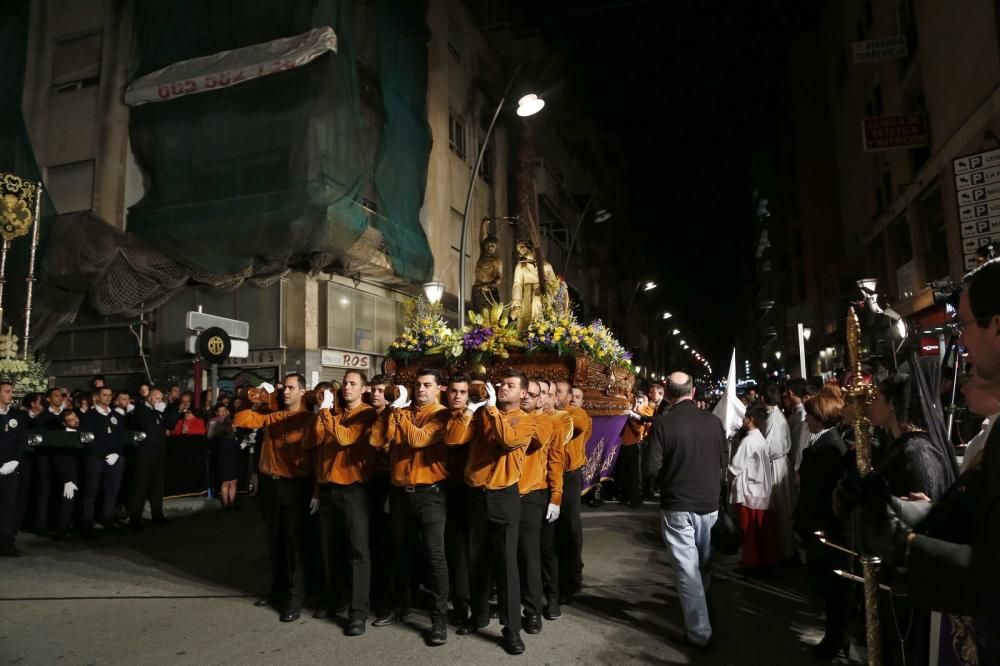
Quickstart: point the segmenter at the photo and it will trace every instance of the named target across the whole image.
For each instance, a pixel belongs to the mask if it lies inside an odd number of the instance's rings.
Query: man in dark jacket
[[[94,439],[88,446],[84,459],[84,483],[81,516],[81,529],[85,536],[92,536],[97,503],[100,497],[101,506],[100,521],[104,526],[106,532],[120,532],[113,522],[117,494],[122,481],[125,463],[123,453],[123,418],[111,408],[113,393],[109,387],[99,387],[92,395],[93,406],[85,412],[81,418],[80,431],[93,433]]]
[[[137,404],[130,416],[130,425],[133,430],[145,433],[146,438],[137,444],[135,456],[135,473],[129,505],[129,527],[134,530],[141,529],[142,515],[145,504],[148,498],[153,524],[168,524],[163,511],[164,472],[167,431],[164,420],[165,403],[161,389],[153,388],[145,401]]]
[[[864,553],[882,556],[883,564],[907,569],[906,592],[912,602],[919,607],[974,618],[979,664],[1000,664],[1000,536],[1000,428],[994,428],[985,446],[982,464],[966,471],[935,505],[923,522],[914,515],[917,503],[900,501],[879,490],[876,484],[867,484],[861,512],[861,549]],[[967,275],[959,307],[957,327],[975,372],[993,385],[992,394],[1000,394],[1000,323],[1000,259],[993,259]],[[935,538],[926,534],[928,525],[948,525],[947,538]]]
[[[699,409],[694,400],[693,378],[682,372],[675,372],[669,375],[665,398],[671,403],[670,409],[655,421],[649,440],[649,454],[647,474],[659,479],[662,533],[676,578],[676,587],[683,611],[687,639],[697,646],[708,646],[712,635],[705,596],[710,577],[711,553],[711,531],[718,514],[720,488],[725,461],[725,435],[720,420],[708,411]]]
[[[0,381],[0,556],[18,557],[23,553],[16,547],[15,538],[18,529],[17,514],[18,482],[27,483],[27,479],[22,479],[19,468],[22,462],[26,432],[27,415],[13,406],[13,387],[9,381]]]

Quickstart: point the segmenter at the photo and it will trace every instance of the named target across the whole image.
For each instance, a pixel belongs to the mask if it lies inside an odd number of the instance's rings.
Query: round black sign
[[[219,327],[211,327],[201,332],[198,338],[197,350],[200,356],[210,363],[218,364],[224,362],[230,355],[232,348],[232,342],[229,334]]]

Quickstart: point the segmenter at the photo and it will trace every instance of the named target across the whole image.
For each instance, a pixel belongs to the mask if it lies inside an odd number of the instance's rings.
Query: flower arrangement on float
[[[43,355],[36,356],[30,352],[25,359],[17,358],[19,337],[10,330],[7,335],[0,334],[0,378],[11,381],[15,397],[22,397],[27,394],[46,390],[48,383],[48,363]]]
[[[524,332],[518,332],[515,318],[510,316],[510,304],[497,303],[478,312],[468,311],[468,324],[457,330],[448,326],[443,317],[441,304],[431,304],[422,298],[412,299],[405,306],[407,320],[403,331],[392,344],[388,353],[388,357],[406,361],[425,356],[441,355],[449,366],[463,364],[480,365],[510,358],[511,353],[523,351],[529,353],[552,352],[562,355],[582,355],[602,365],[632,371],[631,356],[617,340],[609,328],[599,319],[587,325],[580,324],[572,310],[566,283],[560,278],[552,291],[544,298],[541,316],[535,318]]]

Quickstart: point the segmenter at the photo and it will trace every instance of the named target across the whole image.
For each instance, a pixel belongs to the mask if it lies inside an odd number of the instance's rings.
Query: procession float
[[[406,326],[391,345],[382,370],[398,384],[411,385],[422,367],[438,369],[444,375],[465,374],[476,380],[498,383],[502,371],[513,367],[531,378],[554,382],[565,381],[583,390],[583,407],[593,419],[593,430],[586,445],[587,461],[584,468],[583,493],[611,477],[620,446],[620,438],[631,403],[634,378],[631,356],[600,319],[582,325],[574,313],[565,281],[554,274],[549,263],[542,261],[546,289],[539,284],[537,265],[529,240],[518,240],[518,256],[509,302],[498,298],[500,274],[495,255],[495,238],[483,233],[483,246],[492,241],[494,247],[482,252],[473,291],[473,304],[482,307],[467,312],[467,322],[459,328],[452,328],[445,319],[442,305],[417,297],[406,304]]]

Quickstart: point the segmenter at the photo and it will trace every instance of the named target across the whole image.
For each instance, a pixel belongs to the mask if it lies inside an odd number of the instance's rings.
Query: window
[[[897,267],[907,263],[913,259],[913,252],[910,231],[910,226],[905,217],[905,213],[895,220],[889,228],[889,237],[893,247],[895,263]]]
[[[57,95],[82,88],[97,85],[99,81],[101,60],[102,32],[98,31],[59,39],[54,43],[53,58],[52,93]]]
[[[932,192],[921,198],[917,204],[917,213],[922,227],[925,265],[925,276],[927,280],[935,280],[949,276],[949,265],[946,228],[943,202],[940,187],[935,187]]]
[[[326,310],[327,320],[326,343],[327,347],[379,355],[385,353],[403,325],[404,320],[401,308],[394,301],[376,296],[333,283],[328,283]]]
[[[47,167],[46,186],[58,213],[66,213],[91,210],[93,205],[94,171],[94,160],[83,161]]]
[[[480,177],[486,182],[492,184],[494,179],[494,149],[492,144],[487,146],[483,152],[482,162],[480,168]],[[480,147],[482,150],[482,143],[480,143]]]
[[[449,148],[464,160],[466,156],[466,148],[465,125],[460,115],[453,111],[449,112]]]

